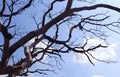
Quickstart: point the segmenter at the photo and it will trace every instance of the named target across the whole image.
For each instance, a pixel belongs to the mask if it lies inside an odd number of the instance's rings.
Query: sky
[[[66,55],[65,56],[64,61],[65,59],[65,63],[63,63],[61,67],[62,67],[62,70],[60,70],[59,69],[58,74],[51,73],[47,76],[45,77],[120,77],[119,70],[120,72],[119,66],[120,68],[120,60],[119,55],[120,57],[119,53],[120,55],[119,49],[120,41],[119,43],[120,36],[114,33],[112,33],[107,40],[109,41],[110,45],[107,49],[99,49],[95,51],[97,52],[93,52],[93,55],[98,58],[103,60],[104,59],[110,60],[117,61],[117,63],[108,64],[99,62],[98,61],[94,61],[95,65],[94,67],[91,63],[90,65],[90,63],[84,55],[78,55],[77,53],[77,57],[71,53]],[[113,5],[119,7],[120,7],[119,2],[120,0],[96,0],[96,3],[103,3]],[[101,41],[96,39],[92,39],[91,38],[90,43],[94,44],[98,44],[100,42],[104,43]],[[112,12],[111,15],[112,13],[115,17],[119,17],[118,16],[116,13],[117,12],[112,11]],[[104,9],[103,11],[105,11]]]
[[[64,62],[61,62],[61,64],[60,69],[56,69],[56,73],[49,72],[48,75],[42,76],[40,77],[120,77],[119,70],[120,72],[120,69],[117,67],[120,67],[120,54],[119,49],[120,51],[119,44],[120,46],[119,38],[120,40],[120,35],[119,35],[115,33],[108,32],[108,34],[110,34],[109,38],[107,38],[107,39],[109,43],[109,47],[105,49],[99,49],[95,51],[97,52],[92,52],[92,53],[95,57],[100,59],[103,60],[103,59],[106,60],[111,60],[116,62],[114,63],[109,64],[105,63],[99,62],[95,60],[93,60],[93,61],[95,65],[95,66],[92,65],[84,55],[80,54],[76,54],[72,53],[66,54],[63,55]],[[103,3],[113,5],[119,7],[120,7],[119,2],[120,0],[96,0],[95,4],[98,3]],[[103,41],[96,39],[91,39],[89,40],[89,44],[88,46],[92,44],[96,45],[100,43],[105,44]],[[27,21],[28,20],[32,21],[32,22],[27,22],[26,24],[26,22],[22,25],[31,24],[26,27],[29,28],[26,30],[32,30],[33,26],[32,28],[31,25],[33,22],[32,20],[33,19],[30,19],[25,16],[26,14],[24,14],[24,18],[25,17]],[[115,15],[114,16],[115,18],[119,17],[117,13],[113,11],[112,10],[109,14]],[[24,22],[23,18],[19,19],[16,18],[15,20],[17,20],[16,23],[19,22],[17,23],[22,23]],[[37,77],[40,75],[36,74],[30,74],[30,76],[28,77]],[[79,3],[77,4],[76,2],[75,6],[78,5],[79,5]],[[106,11],[106,9],[101,10],[104,11]],[[0,77],[6,77],[1,75]]]

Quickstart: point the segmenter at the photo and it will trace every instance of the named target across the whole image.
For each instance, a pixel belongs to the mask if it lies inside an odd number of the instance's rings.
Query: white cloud
[[[96,58],[100,60],[110,60],[115,58],[116,56],[116,54],[114,48],[118,45],[114,44],[110,44],[112,45],[108,45],[110,46],[106,48],[100,48],[95,50],[97,51],[91,51],[90,53]],[[77,54],[73,56],[73,62],[80,63],[85,63],[83,64],[88,63],[89,63],[89,61],[87,57],[83,54],[78,54],[77,52]],[[91,39],[87,42],[90,44],[86,46],[86,49],[92,46],[95,46],[100,44],[105,45],[105,42],[103,41],[101,41],[97,39]],[[97,61],[91,58],[91,59],[93,62],[97,62]]]
[[[91,76],[94,77],[103,77],[105,76],[96,75]]]
[[[46,42],[42,43],[44,42],[39,42],[36,46],[36,47],[40,47],[44,48],[48,47],[46,45]],[[28,46],[34,42],[35,42],[35,38],[32,39],[25,45]]]
[[[77,63],[81,63],[85,64],[89,62],[88,61],[85,55],[81,54],[76,54],[75,56],[74,54],[73,61],[73,62]]]
[[[28,73],[28,77],[34,77],[34,74],[30,73]]]
[[[36,48],[40,48],[45,49],[47,46],[47,42],[39,42],[36,46]],[[35,38],[32,39],[25,45],[28,46],[35,42]],[[49,56],[45,55],[43,59],[42,58],[41,62],[47,63],[47,57]],[[41,58],[42,54],[43,53],[39,53],[36,57],[37,58],[32,60],[35,60]],[[51,51],[52,47],[49,47],[50,50],[47,51]],[[39,51],[41,49],[36,50]]]
[[[6,77],[6,75],[0,75],[0,77]]]
[[[107,44],[102,40],[97,39],[93,39],[87,38],[88,39],[87,43],[88,43],[86,47],[85,46],[86,49],[92,46],[96,46],[100,44],[105,45]],[[83,43],[87,42],[86,41],[85,39]]]

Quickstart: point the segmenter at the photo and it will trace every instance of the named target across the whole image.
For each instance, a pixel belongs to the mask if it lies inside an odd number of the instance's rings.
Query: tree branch
[[[99,8],[105,8],[110,9],[115,11],[120,12],[120,8],[115,7],[110,5],[104,4],[97,4],[92,6],[87,6],[75,8],[73,8],[69,11],[72,12],[78,12],[88,10],[93,10]]]
[[[34,0],[29,0],[27,4],[20,8],[16,11],[9,14],[3,14],[4,9],[5,11],[5,7],[4,5],[3,9],[0,13],[0,17],[8,17],[17,15],[21,13],[22,11],[31,6],[31,5]],[[3,2],[5,5],[5,1],[4,3],[5,0]]]

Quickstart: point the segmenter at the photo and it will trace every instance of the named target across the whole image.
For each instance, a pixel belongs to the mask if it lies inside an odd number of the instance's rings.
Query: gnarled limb
[[[21,64],[17,66],[13,66],[14,71],[11,73],[10,73],[8,77],[14,77],[16,75],[22,75],[24,72],[23,71],[28,68],[32,65],[33,61],[30,51],[30,48],[29,47],[25,47],[24,49],[24,53],[26,57],[23,61],[22,64]],[[17,71],[16,72],[16,70],[17,70]]]

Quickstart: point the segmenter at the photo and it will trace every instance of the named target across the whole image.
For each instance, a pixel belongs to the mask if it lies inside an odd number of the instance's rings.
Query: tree
[[[3,41],[0,42],[0,49],[1,53],[0,62],[0,75],[7,74],[8,74],[8,77],[21,76],[26,76],[28,72],[29,73],[36,73],[45,74],[44,71],[52,71],[54,70],[37,68],[34,70],[30,70],[29,68],[39,62],[39,63],[44,64],[42,61],[45,57],[46,56],[47,56],[51,59],[52,58],[57,59],[61,59],[62,55],[62,54],[72,52],[83,54],[87,57],[91,64],[95,65],[94,64],[91,59],[91,58],[95,59],[99,61],[108,63],[112,61],[100,60],[94,57],[91,53],[91,51],[93,51],[99,48],[105,48],[108,46],[100,44],[95,46],[91,46],[88,48],[86,48],[89,39],[87,37],[97,38],[98,39],[105,40],[106,35],[107,34],[103,31],[107,29],[114,32],[119,33],[119,32],[115,29],[120,27],[119,25],[120,21],[105,22],[110,16],[103,12],[104,13],[90,13],[90,15],[84,17],[81,13],[82,12],[86,12],[93,11],[100,8],[104,8],[108,9],[113,10],[119,13],[120,12],[120,8],[113,6],[105,4],[96,4],[88,6],[83,5],[77,6],[77,7],[73,5],[77,0],[50,0],[46,1],[38,0],[40,1],[34,0],[25,0],[27,1],[21,0],[1,0],[0,3],[1,8],[0,9],[0,15],[1,19],[0,26],[1,37]],[[23,24],[21,24],[15,23],[15,17],[16,17],[23,14],[29,10],[27,9],[33,8],[31,9],[35,8],[35,4],[39,4],[41,8],[39,8],[42,13],[40,14],[35,14],[35,13],[34,10],[32,11],[34,14],[30,15],[34,22],[34,28],[36,27],[36,29],[32,29],[32,31],[30,31],[18,38],[17,37],[20,33],[19,32],[16,28]],[[20,52],[25,54],[25,58],[24,56],[20,57],[20,60],[16,60],[14,61],[15,58],[13,58],[14,54],[19,51],[20,48],[25,49],[21,51]],[[56,10],[55,7],[58,5],[64,5],[60,8]],[[34,39],[35,40],[31,43],[27,45],[24,44],[28,43],[31,39],[32,40]],[[36,45],[40,43],[44,44],[44,46],[38,46]],[[15,39],[13,38],[17,38],[14,42],[10,42]],[[77,30],[78,35],[74,34],[76,33],[75,31]],[[78,0],[79,3],[83,2],[79,0]],[[86,42],[83,42],[84,39],[86,39]],[[84,2],[88,2],[90,1],[86,1]]]

